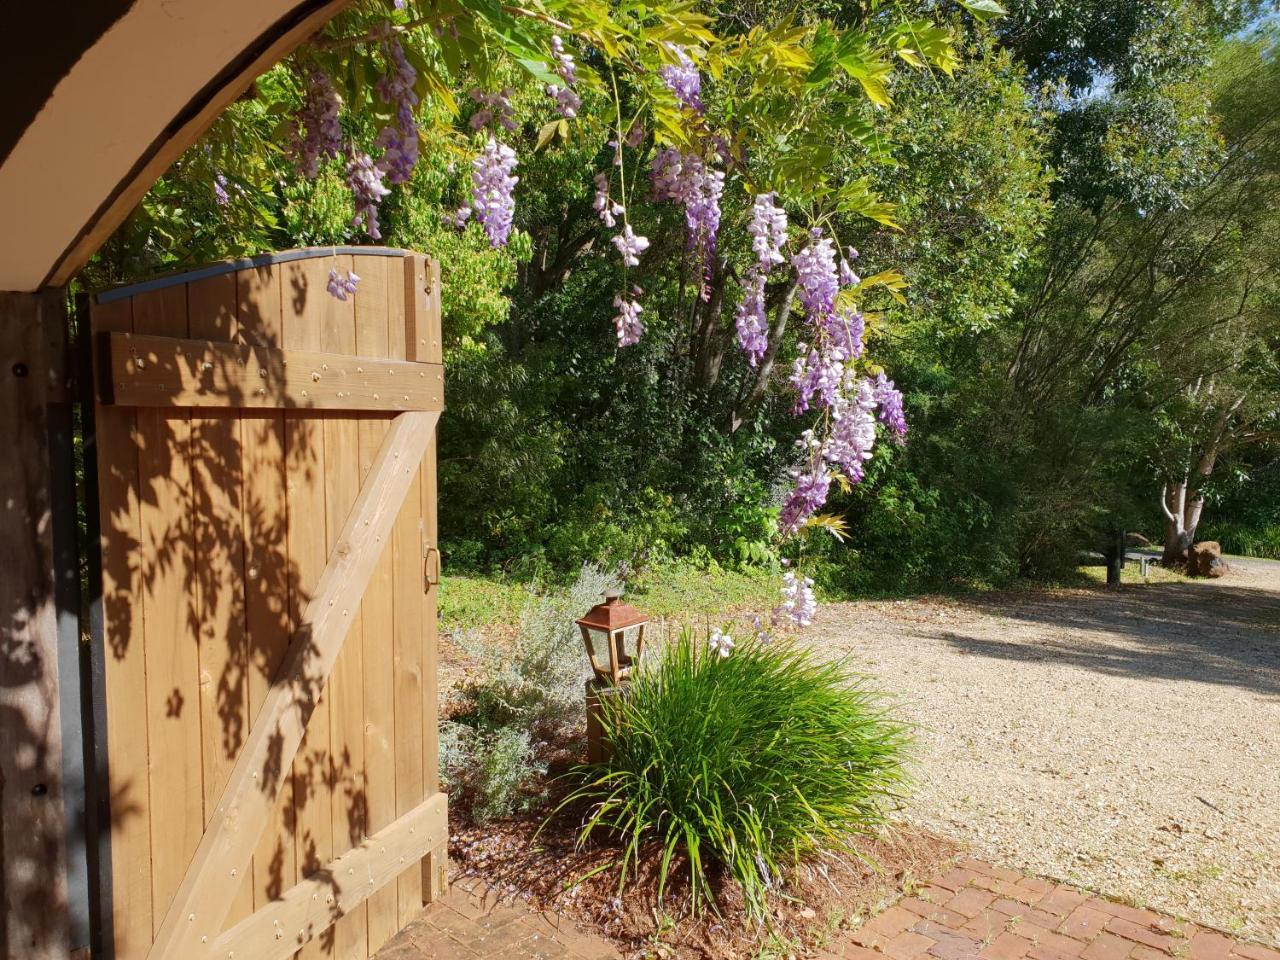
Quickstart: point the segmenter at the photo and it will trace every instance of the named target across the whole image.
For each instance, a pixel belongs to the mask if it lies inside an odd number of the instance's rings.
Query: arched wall
[[[128,214],[154,182],[258,76],[331,19],[350,0],[83,0],[72,4],[26,3],[5,14],[13,42],[6,69],[17,95],[0,101],[0,290],[25,291],[65,285]]]

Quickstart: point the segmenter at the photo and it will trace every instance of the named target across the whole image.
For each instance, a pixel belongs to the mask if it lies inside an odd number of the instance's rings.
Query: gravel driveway
[[[1020,594],[974,601],[911,601],[828,605],[807,635],[820,651],[851,655],[856,668],[874,674],[882,687],[903,697],[902,711],[920,726],[915,761],[916,791],[906,813],[912,821],[968,842],[984,858],[1280,945],[1280,564],[1253,563],[1222,580]]]

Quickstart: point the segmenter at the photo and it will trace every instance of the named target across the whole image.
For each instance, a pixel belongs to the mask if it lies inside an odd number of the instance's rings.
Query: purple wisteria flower
[[[638,287],[633,289],[631,298],[615,296],[613,303],[619,312],[614,318],[614,322],[619,346],[624,347],[638,343],[644,333],[645,328],[638,315],[644,310],[636,299],[642,291]]]
[[[839,270],[840,282],[842,286],[856,286],[861,282],[861,278],[853,269],[847,259],[841,258],[839,265]]]
[[[342,133],[339,117],[341,101],[328,75],[316,69],[308,76],[303,105],[290,125],[293,149],[298,171],[309,179],[314,179],[318,174],[320,161],[337,156],[342,152]]]
[[[512,228],[514,204],[513,190],[519,179],[512,174],[518,162],[514,150],[490,137],[482,153],[474,159],[472,165],[473,195],[472,205],[477,221],[483,225],[493,247],[505,246]]]
[[[446,221],[459,230],[463,229],[473,213],[471,207],[467,205],[463,205],[450,214],[446,215]]]
[[[843,393],[831,407],[831,429],[822,446],[822,454],[825,460],[836,467],[852,483],[860,483],[864,476],[864,464],[870,459],[876,439],[873,412],[876,406],[876,400],[867,381],[858,381],[857,389]]]
[[[379,164],[386,172],[388,181],[393,184],[405,183],[410,179],[419,156],[419,138],[415,112],[419,99],[415,91],[417,72],[408,61],[401,44],[395,39],[388,39],[384,48],[391,70],[377,82],[376,88],[382,100],[395,107],[396,122],[381,129],[375,142],[385,150]]]
[[[594,177],[595,191],[593,202],[593,208],[606,226],[611,228],[616,225],[616,218],[624,213],[624,206],[609,199],[609,188],[607,175],[601,172]]]
[[[654,199],[659,201],[666,200],[682,201],[684,187],[683,156],[678,150],[671,148],[660,148],[656,152],[650,168],[650,178]]]
[[[331,269],[327,284],[327,292],[338,300],[346,301],[350,295],[354,295],[357,291],[357,287],[360,277],[350,270],[344,279],[336,269]]]
[[[807,411],[814,400],[822,407],[831,407],[835,405],[846,378],[846,362],[848,358],[840,348],[828,344],[822,349],[810,348],[794,361],[790,382],[797,392],[797,402],[793,412],[797,414]],[[805,350],[804,344],[800,344],[800,350]]]
[[[227,189],[228,180],[222,171],[216,171],[214,178],[214,191],[215,201],[221,206],[225,206],[229,205],[230,199]]]
[[[799,287],[799,298],[811,325],[819,325],[832,313],[839,286],[834,246],[832,240],[824,235],[820,229],[815,228],[811,233],[811,242],[804,250],[792,257],[792,265],[796,268]]]
[[[381,168],[365,153],[353,150],[347,165],[347,183],[353,197],[356,211],[352,221],[353,226],[363,226],[370,237],[374,239],[381,239],[377,215],[378,204],[390,191],[382,182],[384,174]]]
[[[856,359],[862,355],[864,348],[865,319],[862,314],[855,309],[838,305],[824,325],[832,343],[839,348],[847,358]]]
[[[752,248],[757,258],[757,265],[766,270],[785,261],[781,249],[787,238],[788,219],[785,210],[776,205],[774,193],[762,193],[755,196],[748,228],[748,232],[752,238]]]
[[[881,373],[877,375],[873,388],[873,401],[878,408],[877,416],[895,435],[899,441],[904,439],[907,433],[907,428],[902,394],[896,387],[893,381]]]
[[[723,193],[725,177],[724,172],[706,167],[699,158],[691,157],[686,163],[688,182],[685,204],[686,222],[690,245],[708,258],[714,253],[721,216],[720,200]]]
[[[744,288],[744,296],[736,311],[735,324],[739,345],[746,355],[750,365],[755,368],[768,349],[768,326],[765,313],[764,291],[765,285],[765,274],[760,271],[754,271],[749,275]]]
[[[700,98],[701,78],[696,65],[681,45],[669,44],[669,48],[677,60],[677,64],[664,66],[659,70],[659,75],[674,95],[678,103],[683,107],[700,113],[704,109]]]
[[[472,130],[479,130],[486,127],[500,127],[510,132],[518,129],[509,100],[512,91],[507,87],[496,93],[489,93],[473,87],[469,92],[470,98],[482,107],[470,119],[469,124]]]
[[[612,238],[612,242],[622,256],[625,266],[639,266],[639,255],[650,246],[646,237],[635,234],[630,224],[625,224],[622,232]]]
[[[574,89],[577,81],[576,66],[573,55],[567,52],[560,36],[553,36],[551,44],[553,56],[557,65],[557,73],[563,84],[548,85],[548,92],[556,101],[559,112],[566,118],[574,118],[581,106],[581,99]]]
[[[809,626],[817,610],[817,605],[813,591],[813,579],[799,576],[795,571],[788,570],[783,575],[782,602],[774,611],[774,620],[779,621],[786,621],[800,628]]]
[[[724,172],[708,167],[697,155],[683,154],[673,149],[663,148],[656,153],[650,169],[650,178],[655,199],[676,201],[684,205],[690,246],[706,256],[714,252],[721,216],[720,202],[724,187]]]
[[[822,457],[818,456],[813,458],[808,467],[802,471],[794,471],[795,486],[782,505],[778,522],[783,535],[792,535],[798,532],[805,521],[817,511],[826,501],[829,493],[830,477]],[[811,431],[806,431],[808,437],[805,443],[812,438]]]

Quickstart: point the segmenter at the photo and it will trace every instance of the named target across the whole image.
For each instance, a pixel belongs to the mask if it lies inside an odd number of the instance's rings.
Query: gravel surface
[[[906,814],[910,821],[970,843],[976,853],[994,861],[1274,944],[1280,943],[1280,564],[1254,563],[1239,567],[1225,580],[1017,594],[970,601],[925,600],[828,605],[806,635],[819,650],[852,657],[855,668],[874,674],[879,685],[902,696],[902,711],[919,726],[915,760],[916,790]]]

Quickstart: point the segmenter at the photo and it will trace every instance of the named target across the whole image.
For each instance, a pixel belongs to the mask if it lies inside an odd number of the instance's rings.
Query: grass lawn
[[[646,611],[654,620],[695,618],[713,620],[746,610],[767,611],[778,603],[779,574],[766,571],[743,573],[714,567],[703,570],[688,564],[674,564],[649,570],[628,582],[626,600]],[[440,580],[440,616],[449,629],[476,629],[494,625],[516,623],[532,589],[542,590],[559,584],[518,579],[506,575],[472,573],[446,574]]]

